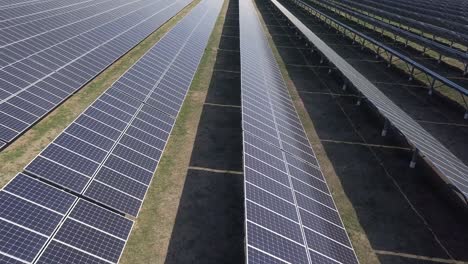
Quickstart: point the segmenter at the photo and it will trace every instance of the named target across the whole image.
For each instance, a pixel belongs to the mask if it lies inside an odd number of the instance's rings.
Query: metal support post
[[[385,119],[384,127],[383,128],[381,132],[381,136],[384,137],[388,134],[387,133],[390,123],[388,120],[389,119]]]
[[[411,168],[415,168],[416,164],[417,157],[419,152],[420,151],[416,148],[417,149],[414,149],[412,156],[412,157],[409,167]]]

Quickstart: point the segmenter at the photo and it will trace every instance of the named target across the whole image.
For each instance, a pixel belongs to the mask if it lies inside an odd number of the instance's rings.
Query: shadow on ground
[[[244,263],[244,224],[242,158],[242,140],[240,98],[240,72],[238,10],[238,4],[237,0],[231,0],[229,5],[213,74],[197,132],[189,169],[187,174],[165,264],[194,263]]]
[[[355,93],[342,91],[341,78],[333,74],[328,74],[328,68],[320,64],[320,57],[307,51],[302,40],[297,39],[292,30],[285,26],[285,21],[273,12],[265,0],[256,0],[257,4],[289,73],[290,77],[299,93],[329,159],[357,215],[359,222],[380,262],[385,264],[414,263],[434,263],[449,261],[453,258],[462,261],[468,261],[466,238],[468,231],[466,214],[457,213],[457,208],[447,201],[443,192],[439,190],[437,181],[427,180],[437,178],[432,171],[424,166],[419,166],[411,170],[408,165],[411,158],[410,149],[392,132],[386,137],[380,137],[383,121],[365,106],[355,106],[358,99]],[[329,28],[310,18],[300,16],[305,23],[333,46],[336,51],[346,52],[356,60],[353,64],[362,66],[362,73],[375,82],[382,81],[393,83],[383,88],[385,93],[394,100],[399,100],[400,107],[421,119],[439,121],[460,121],[452,108],[446,107],[434,99],[428,99],[420,87],[408,87],[407,77],[387,69],[385,65],[375,62],[373,55],[348,42]],[[468,157],[462,143],[465,135],[462,130],[460,137],[446,138],[444,144],[452,140],[452,151],[462,158]]]

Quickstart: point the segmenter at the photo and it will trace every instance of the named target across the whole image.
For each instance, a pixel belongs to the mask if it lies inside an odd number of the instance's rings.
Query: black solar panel
[[[70,96],[86,83],[188,4],[190,0],[171,1],[167,0],[154,1],[146,0],[129,2],[122,0],[115,1],[93,0],[80,3],[65,1],[52,5],[44,3],[38,4],[0,9],[0,14],[6,14],[4,20],[0,21],[0,46],[2,50],[0,57],[0,140],[9,143]],[[89,109],[91,117],[99,117],[105,115]],[[118,126],[118,121],[108,120],[113,124]]]
[[[246,224],[247,263],[358,263],[357,259],[318,163],[296,111],[279,69],[264,33],[252,0],[240,0],[241,79],[243,128]]]

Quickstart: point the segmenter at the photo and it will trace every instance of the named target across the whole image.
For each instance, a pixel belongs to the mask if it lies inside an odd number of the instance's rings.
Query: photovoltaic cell
[[[0,219],[0,251],[25,261],[31,262],[45,244],[47,240],[47,237],[30,231],[13,224]]]
[[[142,59],[152,56],[152,60],[141,65],[140,61],[134,65],[150,69],[126,74],[122,78],[131,81],[140,93],[145,93],[144,99],[140,100],[123,90],[117,90],[114,86],[106,91],[25,168],[27,174],[20,174],[0,192],[0,254],[10,255],[29,262],[44,263],[117,263],[123,250],[133,224],[124,214],[137,215],[147,189],[174,124],[175,120],[197,68],[222,5],[222,1],[204,0],[198,5],[156,45]],[[152,70],[151,63],[160,61],[158,56],[161,50],[170,48],[173,40],[183,44],[173,54],[172,62],[163,64],[161,74],[156,78],[136,77],[139,73],[146,74]],[[73,83],[79,79],[79,75],[74,74],[67,79],[65,75],[45,78],[44,82],[67,92],[73,91]],[[177,112],[173,117],[148,103],[150,98],[159,100],[159,96],[169,98],[177,103]],[[159,83],[172,84],[177,95],[173,98],[168,95],[155,93]],[[51,59],[67,61],[74,51],[55,54]],[[100,59],[107,55],[96,55],[95,63],[99,65],[106,63]],[[59,190],[44,182],[60,186],[73,194]],[[91,201],[77,200],[75,194],[83,195]],[[80,48],[86,48],[87,43],[75,43]],[[182,64],[185,71],[178,73],[174,69],[180,69]],[[32,77],[39,77],[39,73],[31,72]],[[110,207],[123,214],[106,209]]]
[[[56,241],[52,241],[48,246],[39,259],[36,263],[41,264],[87,264],[108,264],[109,262],[93,256],[68,246]]]
[[[240,7],[241,78],[244,161],[247,251],[247,263],[357,263],[356,257],[322,173],[293,104],[254,7],[252,0],[240,0]]]
[[[55,188],[41,182],[37,180],[20,173],[8,184],[4,187],[4,191],[6,191],[15,195],[43,206],[51,209],[64,215],[72,205],[76,199],[74,196]]]
[[[19,174],[0,191],[0,253],[6,254],[15,257],[24,261],[31,262],[45,245],[47,241],[64,217],[65,212],[70,209],[76,198],[72,195],[64,192],[53,187],[22,174]]]
[[[132,221],[122,217],[118,217],[113,213],[109,211],[96,206],[84,200],[80,200],[74,208],[69,217],[70,217],[79,221],[97,228],[111,234],[119,237],[122,239],[127,239],[128,236],[132,227]]]
[[[7,256],[0,253],[0,263],[3,264],[22,264],[24,263],[20,261],[13,258]]]
[[[36,205],[6,192],[0,192],[0,218],[9,221],[41,233],[47,235],[51,235],[55,228],[58,224],[62,217],[63,216],[59,214],[42,207]]]
[[[358,89],[361,94],[373,104],[380,114],[386,118],[391,124],[403,134],[410,144],[413,145],[438,172],[457,189],[466,196],[468,193],[468,166],[456,156],[399,107],[393,102],[365,77],[344,59],[340,56],[276,0],[271,1],[285,17],[301,31],[305,38],[320,51],[329,62],[337,67],[337,68],[352,85]],[[298,0],[298,5],[309,10],[316,10],[308,4]],[[348,31],[356,31],[353,29],[348,27]],[[452,86],[455,87],[458,85],[452,82]],[[463,90],[463,87],[458,87],[457,90]],[[424,69],[425,67],[421,65],[418,68]],[[398,56],[404,59],[405,55]],[[441,76],[439,80],[446,79]],[[346,25],[340,25],[345,29]],[[431,41],[424,38],[423,41]],[[388,46],[386,50],[392,50]],[[392,54],[398,54],[395,50]],[[431,72],[427,68],[425,72]]]
[[[0,140],[9,143],[43,117],[130,49],[188,4],[190,0],[129,1],[120,0],[114,1],[92,0],[82,5],[70,4],[69,10],[55,15],[56,10],[43,9],[43,17],[20,15],[22,11],[16,10],[18,17],[0,21],[1,44],[3,51],[0,60]],[[106,120],[118,126],[118,122],[110,118]],[[90,115],[98,116],[103,114],[91,111]],[[6,11],[5,16],[13,15]]]
[[[67,219],[62,225],[60,229],[54,237],[54,239],[64,243],[80,249],[115,263],[118,259],[125,243],[123,240],[120,240],[95,229],[77,222],[73,220]]]
[[[133,223],[132,221],[96,205],[83,200],[79,200],[67,218],[61,226],[43,253],[41,254],[37,263],[68,263],[100,263],[104,260],[117,264],[131,230]]]

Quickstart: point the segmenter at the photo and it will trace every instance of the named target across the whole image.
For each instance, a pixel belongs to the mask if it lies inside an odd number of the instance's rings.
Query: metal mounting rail
[[[447,42],[446,46],[452,48],[454,42],[461,44],[468,47],[468,35],[464,33],[438,26],[428,23],[420,21],[416,19],[403,15],[389,11],[383,6],[379,8],[370,6],[359,1],[351,0],[343,0],[337,3],[345,8],[349,8],[354,11],[357,11],[372,18],[377,19],[387,24],[391,24],[389,22],[385,22],[384,18],[395,22],[399,24],[399,29],[403,26],[407,27],[411,27],[427,34],[431,34],[435,36],[442,37],[452,42],[452,44],[448,43]],[[463,24],[461,27],[465,27]]]
[[[377,47],[377,55],[380,56],[385,53],[389,59],[389,67],[392,62],[396,62],[398,60],[404,62],[410,75],[410,79],[416,76],[415,69],[416,69],[426,76],[428,82],[429,94],[433,93],[434,89],[444,85],[459,92],[462,96],[468,96],[468,89],[435,72],[407,56],[402,54],[390,47],[373,38],[368,36],[349,26],[329,16],[300,0],[291,0],[292,2],[316,16],[323,19],[331,24],[335,24],[338,28],[342,28],[343,34],[350,33],[355,42],[358,35],[362,40],[362,45],[365,45],[367,41]],[[468,119],[468,105],[465,100],[465,119]],[[436,82],[440,82],[440,85],[436,86]]]
[[[332,49],[288,10],[276,0],[270,0],[275,7],[289,20],[311,45],[315,46],[317,51],[340,71],[347,83],[355,87],[382,116],[405,137],[408,142],[414,149],[414,155],[409,167],[414,167],[416,161],[415,157],[419,155],[422,158],[444,179],[448,181],[447,186],[463,196],[468,197],[468,167],[441,143],[423,128],[412,118],[394,103],[372,83]]]
[[[466,74],[466,66],[468,63],[468,54],[463,51],[455,49],[427,38],[421,36],[411,32],[404,30],[392,25],[383,22],[377,19],[370,17],[358,12],[345,8],[330,1],[326,0],[324,1],[319,1],[319,4],[326,8],[331,9],[335,9],[357,18],[363,21],[379,27],[384,29],[396,35],[399,35],[407,39],[415,42],[425,47],[430,48],[435,51],[442,55],[456,59],[463,63],[465,66],[464,74]]]

